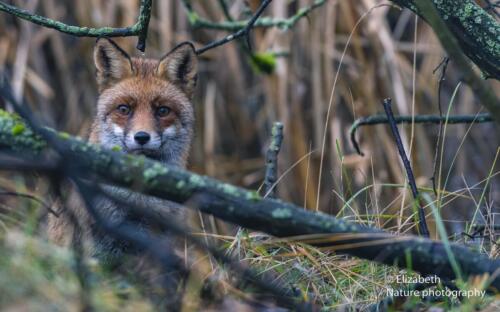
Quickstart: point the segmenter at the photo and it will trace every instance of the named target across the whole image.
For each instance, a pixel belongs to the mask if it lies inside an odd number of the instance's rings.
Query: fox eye
[[[124,115],[128,115],[129,114],[131,110],[129,105],[123,104],[122,104],[118,106],[117,107],[118,112]]]
[[[169,107],[163,106],[159,106],[156,111],[156,115],[159,117],[164,117],[168,115],[170,113],[171,109]]]

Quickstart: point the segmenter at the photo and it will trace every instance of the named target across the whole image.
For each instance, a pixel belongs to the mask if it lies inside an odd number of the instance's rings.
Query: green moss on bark
[[[442,18],[453,33],[457,38],[466,55],[481,69],[486,77],[491,77],[496,79],[500,79],[500,25],[496,20],[473,1],[471,0],[432,0]],[[425,21],[426,17],[417,8],[415,4],[417,0],[392,0],[392,2],[409,9],[421,16]]]

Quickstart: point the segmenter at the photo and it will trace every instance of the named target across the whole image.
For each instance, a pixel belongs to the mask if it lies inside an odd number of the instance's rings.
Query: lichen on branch
[[[127,27],[102,27],[98,28],[88,27],[84,27],[69,25],[59,21],[35,14],[31,13],[26,10],[7,4],[0,0],[0,10],[7,13],[35,24],[62,32],[73,36],[84,37],[120,37],[137,36],[138,40],[137,49],[144,52],[145,48],[145,43],[151,12],[152,4],[152,0],[141,0],[138,19],[134,25]]]
[[[500,25],[497,20],[472,0],[432,0],[439,14],[446,24],[456,37],[465,54],[483,71],[485,77],[500,79]],[[427,16],[419,8],[417,0],[390,0],[402,7],[408,8],[426,20]],[[440,29],[433,29],[437,32]]]

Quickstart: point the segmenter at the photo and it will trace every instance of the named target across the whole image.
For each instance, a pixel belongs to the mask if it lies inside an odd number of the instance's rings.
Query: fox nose
[[[137,143],[141,145],[145,145],[150,139],[150,134],[146,132],[142,131],[140,131],[136,133],[135,132],[134,139]]]

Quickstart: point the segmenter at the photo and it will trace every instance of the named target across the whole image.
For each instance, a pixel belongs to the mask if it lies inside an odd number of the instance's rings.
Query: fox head
[[[89,140],[109,148],[118,146],[127,153],[140,154],[172,165],[185,166],[193,134],[194,115],[191,102],[197,78],[197,59],[193,45],[187,42],[181,43],[159,60],[139,58],[132,58],[110,39],[99,38],[94,49],[94,60],[97,71],[97,80],[99,95],[97,106],[97,115]]]

